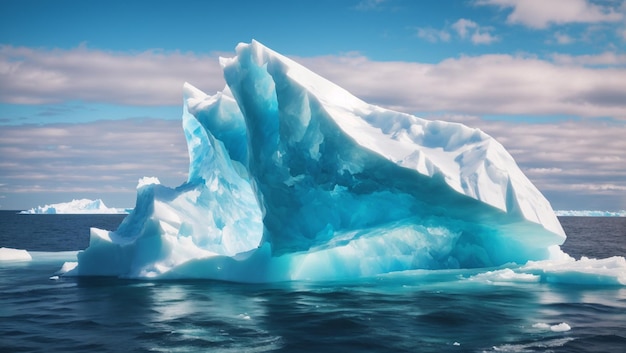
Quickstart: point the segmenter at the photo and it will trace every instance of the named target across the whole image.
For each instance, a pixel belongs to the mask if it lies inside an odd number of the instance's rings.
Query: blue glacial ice
[[[135,278],[202,278],[244,282],[299,280],[330,280],[379,275],[398,271],[496,267],[511,264],[518,279],[548,278],[540,264],[568,267],[577,262],[559,249],[566,237],[548,201],[526,177],[502,145],[483,132],[457,123],[431,121],[370,105],[291,60],[255,42],[237,45],[235,58],[220,58],[227,87],[211,97],[189,84],[184,85],[183,129],[188,143],[190,166],[187,182],[173,189],[160,184],[156,178],[142,179],[138,186],[136,207],[115,232],[92,228],[89,247],[78,254],[78,264],[67,275],[99,275]],[[615,276],[626,268],[621,257],[609,263],[617,269],[607,275],[615,283],[626,283],[626,275]]]

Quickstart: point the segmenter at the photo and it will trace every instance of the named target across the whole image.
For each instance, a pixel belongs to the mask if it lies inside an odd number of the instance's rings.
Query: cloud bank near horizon
[[[626,75],[626,56],[617,52],[607,52],[597,55],[573,55],[551,54],[542,58],[531,55],[493,55],[461,56],[434,63],[372,61],[358,52],[335,56],[294,57],[301,63],[368,102],[428,118],[457,121],[482,129],[503,143],[533,182],[552,200],[557,200],[556,208],[602,208],[603,201],[614,209],[626,209],[626,172],[623,153],[626,147],[626,89],[623,79]],[[127,207],[133,199],[136,180],[143,176],[159,176],[165,185],[176,186],[185,181],[188,162],[184,137],[178,120],[132,119],[71,124],[46,124],[45,117],[26,125],[0,115],[0,170],[0,195],[15,199],[26,194],[51,193],[61,196],[79,193],[98,196],[103,193],[124,195],[113,201],[114,206]],[[31,106],[45,103],[63,105],[70,101],[144,107],[169,105],[181,106],[181,84],[187,80],[211,95],[225,86],[217,58],[219,53],[201,54],[160,51],[130,53],[95,50],[83,46],[73,49],[39,49],[22,47],[0,46],[0,102],[10,105]],[[597,196],[598,205],[579,204],[592,194]]]
[[[451,58],[435,63],[373,61],[357,53],[351,53],[340,56],[320,56],[295,59],[319,74],[337,83],[364,100],[386,107],[410,113],[443,111],[453,113],[483,115],[512,115],[598,117],[626,120],[626,89],[623,81],[626,76],[626,56],[612,51],[600,54],[575,56],[554,53],[546,58],[528,55],[489,54]],[[113,52],[89,49],[84,46],[69,50],[0,46],[0,103],[30,105],[76,101],[142,106],[178,105],[181,101],[181,86],[186,80],[209,93],[221,90],[225,85],[216,54],[199,55],[191,53],[152,51],[133,53]]]

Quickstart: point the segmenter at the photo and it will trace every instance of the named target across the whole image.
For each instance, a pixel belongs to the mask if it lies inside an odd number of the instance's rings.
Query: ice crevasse
[[[309,279],[328,280],[370,276],[403,270],[493,267],[505,264],[568,258],[559,248],[566,237],[549,203],[526,177],[502,145],[483,132],[457,123],[431,121],[368,104],[291,60],[255,41],[237,46],[235,58],[220,58],[227,87],[211,97],[189,84],[184,85],[183,129],[188,143],[190,162],[188,181],[173,189],[160,184],[156,178],[142,180],[138,186],[136,206],[115,232],[92,228],[89,247],[78,254],[78,264],[68,275],[96,275],[138,278],[202,278],[244,282],[260,282]]]

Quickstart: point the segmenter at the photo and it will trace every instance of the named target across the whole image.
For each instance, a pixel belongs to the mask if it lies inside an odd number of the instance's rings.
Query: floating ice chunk
[[[590,259],[583,256],[579,261],[568,256],[552,260],[530,261],[523,265],[489,271],[471,276],[467,279],[473,281],[498,284],[507,283],[541,282],[567,284],[594,285],[626,285],[626,259],[622,257],[614,257],[603,259]]]
[[[607,285],[626,285],[626,258],[616,256],[603,259],[592,259],[584,257],[578,260],[571,258],[558,260],[530,261],[518,270],[521,271],[534,274],[540,276],[543,282],[568,284]]]
[[[0,261],[28,261],[32,260],[32,257],[27,250],[2,247],[0,247]]]
[[[476,281],[491,283],[505,283],[510,282],[514,283],[527,282],[540,282],[541,276],[528,273],[522,273],[516,272],[509,268],[505,268],[507,269],[496,270],[478,274],[473,276],[469,278],[469,280]]]
[[[66,262],[62,265],[61,269],[58,270],[57,274],[62,275],[68,272],[73,270],[78,264],[78,262]]]
[[[564,322],[558,324],[552,325],[545,323],[537,323],[532,325],[533,328],[541,329],[542,330],[549,330],[553,332],[565,332],[571,330],[571,329],[570,325]]]
[[[564,322],[559,324],[550,326],[550,330],[554,332],[565,332],[571,330],[571,326]]]
[[[546,348],[557,348],[565,346],[569,342],[573,341],[577,338],[571,337],[563,337],[561,338],[557,338],[545,340],[538,340],[533,342],[522,344],[506,344],[499,346],[494,346],[492,351],[499,352],[510,352],[514,353],[527,352],[537,352],[554,351]]]

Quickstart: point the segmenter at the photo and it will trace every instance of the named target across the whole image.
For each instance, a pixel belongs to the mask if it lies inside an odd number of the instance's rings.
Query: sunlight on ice
[[[483,132],[454,122],[432,121],[370,105],[340,87],[255,41],[237,46],[234,58],[220,58],[227,87],[213,96],[206,94],[186,82],[184,86],[183,130],[187,140],[190,162],[188,180],[174,189],[160,184],[157,178],[143,178],[138,182],[136,206],[115,232],[92,228],[89,247],[78,254],[78,266],[67,271],[67,275],[96,275],[138,278],[204,278],[243,282],[264,282],[294,280],[329,280],[372,276],[399,271],[477,268],[493,269],[476,275],[471,280],[493,282],[548,282],[626,284],[624,258],[573,260],[559,249],[566,236],[548,201],[526,177],[502,145]]]

